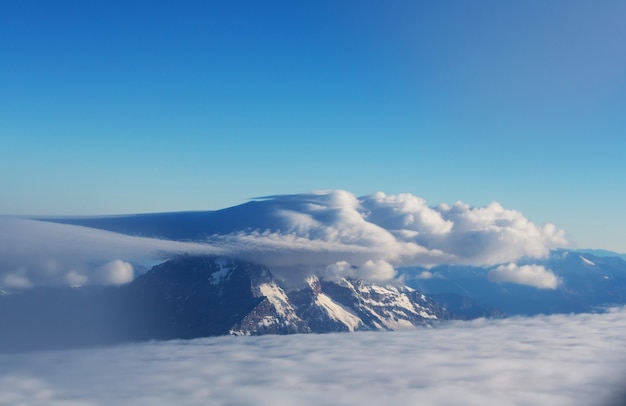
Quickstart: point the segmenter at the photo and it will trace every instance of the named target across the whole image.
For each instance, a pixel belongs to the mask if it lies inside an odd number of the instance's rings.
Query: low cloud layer
[[[545,257],[551,249],[566,245],[563,231],[550,224],[537,226],[517,211],[505,209],[496,202],[484,207],[473,207],[460,202],[429,207],[423,199],[409,194],[389,195],[382,193],[361,197],[342,190],[335,191],[264,197],[251,204],[239,206],[237,216],[251,219],[250,223],[216,231],[208,223],[205,237],[195,242],[185,242],[135,237],[81,227],[7,218],[0,220],[0,283],[24,286],[62,279],[75,282],[101,283],[103,277],[90,273],[114,261],[130,262],[161,259],[178,252],[205,253],[235,256],[267,265],[284,278],[313,273],[321,275],[357,276],[376,281],[392,280],[397,266],[452,264],[487,266],[513,262],[523,257]],[[222,226],[230,221],[227,211],[216,212]],[[509,282],[520,283],[518,279],[509,277]],[[122,277],[111,282],[126,280]]]
[[[58,405],[89,406],[150,404],[155,405],[294,405],[424,404],[429,405],[497,405],[610,406],[623,404],[624,399],[619,397],[626,381],[626,309],[620,308],[601,314],[559,315],[449,323],[433,329],[420,328],[412,331],[341,334],[209,338],[186,341],[155,342],[98,349],[0,355],[0,405]]]

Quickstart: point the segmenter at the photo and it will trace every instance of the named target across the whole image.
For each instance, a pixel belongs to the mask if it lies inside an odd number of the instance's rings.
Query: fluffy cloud
[[[626,310],[620,308],[601,314],[562,315],[447,323],[435,328],[399,332],[245,337],[220,337],[124,345],[106,348],[14,354],[0,354],[0,405],[173,405],[233,405],[237,404],[284,405],[426,404],[431,405],[543,405],[570,406],[623,404],[623,399],[618,399],[624,383],[626,344]]]
[[[73,269],[69,271],[65,274],[65,280],[69,286],[81,286],[89,284],[102,285],[121,285],[131,282],[135,277],[133,264],[120,260],[114,260],[99,266],[88,269],[79,270]]]
[[[236,229],[210,236],[206,241],[226,249],[238,247],[241,255],[250,259],[262,258],[267,265],[282,267],[308,267],[314,269],[323,269],[330,264],[345,262],[361,270],[372,279],[383,280],[392,276],[386,264],[394,266],[456,264],[485,266],[511,262],[523,257],[545,257],[551,249],[566,245],[563,231],[549,223],[541,227],[534,224],[517,211],[504,209],[499,203],[493,203],[484,207],[473,207],[458,201],[452,206],[444,204],[434,207],[429,207],[423,199],[409,194],[391,195],[381,193],[357,198],[345,190],[305,194],[267,197],[253,206],[259,213],[270,214],[269,220],[259,222],[253,230]],[[346,275],[354,275],[354,267],[344,267]]]
[[[107,263],[96,269],[93,273],[97,284],[104,285],[119,285],[131,282],[134,278],[133,266],[129,263],[120,260],[116,260]]]
[[[421,234],[434,235],[440,235],[449,233],[455,225],[452,221],[445,219],[440,212],[433,208],[427,206],[425,200],[410,194],[388,195],[381,192],[360,198],[361,214],[367,220],[395,234],[401,239],[410,238]]]
[[[330,280],[345,277],[350,277],[377,282],[383,282],[388,281],[394,278],[396,274],[394,267],[390,264],[384,261],[374,261],[370,260],[357,267],[345,261],[341,261],[326,267],[325,272],[321,275]]]
[[[525,265],[519,266],[513,263],[505,265],[501,265],[488,273],[488,280],[499,283],[506,282],[531,286],[543,289],[554,289],[558,286],[559,281],[555,274],[541,265]]]
[[[430,279],[434,276],[432,272],[428,271],[423,271],[417,275],[417,279]]]
[[[127,262],[162,259],[180,252],[228,255],[268,265],[281,277],[298,279],[311,273],[325,275],[330,264],[349,263],[333,271],[377,281],[391,280],[395,274],[393,267],[414,265],[463,264],[485,266],[514,262],[522,257],[544,257],[550,249],[565,246],[564,233],[551,224],[537,226],[515,210],[506,210],[497,202],[481,208],[458,202],[451,206],[445,204],[430,206],[421,198],[409,194],[389,195],[382,193],[359,197],[340,190],[293,195],[269,196],[234,208],[211,213],[212,222],[203,223],[205,237],[188,242],[136,237],[82,227],[15,219],[0,219],[0,275],[6,276],[21,267],[28,270],[23,276],[35,285],[59,280],[79,282],[80,276],[87,278],[89,283],[101,283],[102,279],[94,276],[94,264],[119,260]],[[170,216],[168,224],[176,224]]]
[[[2,285],[8,288],[19,288],[17,289],[29,288],[33,286],[32,283],[23,273],[25,273],[23,269],[19,271],[6,274],[2,280]]]
[[[69,270],[65,276],[65,280],[66,280],[68,285],[73,287],[77,287],[88,284],[88,280],[87,276],[75,270]]]

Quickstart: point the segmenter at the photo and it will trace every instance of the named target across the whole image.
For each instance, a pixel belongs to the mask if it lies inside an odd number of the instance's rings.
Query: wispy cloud
[[[0,285],[7,287],[25,287],[45,285],[117,284],[127,282],[133,266],[127,262],[146,263],[165,259],[176,253],[184,253],[221,254],[220,249],[207,244],[191,243],[136,237],[83,227],[51,223],[24,219],[0,217]]]
[[[0,355],[0,404],[49,405],[170,405],[297,404],[308,405],[407,404],[450,405],[525,405],[534,404],[562,406],[605,405],[620,391],[625,378],[624,357],[626,353],[626,309],[620,308],[601,314],[562,315],[449,323],[436,328],[400,332],[246,337],[223,337],[129,345],[98,349]]]

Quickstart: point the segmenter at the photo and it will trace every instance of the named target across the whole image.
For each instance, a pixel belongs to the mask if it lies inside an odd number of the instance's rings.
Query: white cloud
[[[102,285],[119,285],[129,283],[134,279],[133,266],[127,262],[120,260],[114,260],[99,267],[93,272],[94,278],[97,284]]]
[[[55,351],[19,354],[0,354],[0,405],[138,405],[232,405],[236,404],[285,405],[425,404],[434,406],[453,405],[550,405],[559,406],[608,405],[611,398],[622,390],[625,378],[626,330],[626,309],[620,308],[604,314],[559,315],[448,323],[433,329],[424,328],[401,332],[245,337],[217,337],[184,341],[154,342],[84,350]]]
[[[2,285],[8,288],[19,288],[17,289],[29,288],[33,286],[32,282],[25,276],[19,273],[25,273],[23,272],[19,272],[17,273],[10,273],[6,274],[2,280]]]
[[[394,278],[396,274],[396,272],[392,265],[386,262],[381,260],[377,261],[368,260],[357,269],[357,278],[361,279],[381,282],[388,281]]]
[[[66,280],[69,286],[76,287],[81,286],[87,284],[88,280],[87,276],[75,270],[70,270],[65,276],[65,280]]]
[[[541,227],[534,224],[517,211],[504,209],[499,203],[495,202],[483,207],[473,207],[458,201],[453,207],[440,206],[439,210],[444,218],[453,222],[454,226],[450,233],[442,240],[437,242],[440,249],[453,254],[458,264],[490,265],[513,261],[525,256],[537,258],[546,256],[552,248],[563,247],[566,243],[563,231],[549,223]]]
[[[554,289],[559,285],[559,280],[553,272],[541,265],[534,265],[536,264],[518,266],[518,264],[510,263],[506,265],[501,265],[488,273],[488,280],[495,282],[507,282],[531,286],[543,289]]]
[[[435,275],[429,271],[423,271],[415,277],[417,277],[417,279],[430,279]]]
[[[382,261],[394,266],[447,264],[492,265],[514,261],[522,257],[545,257],[551,249],[567,245],[563,232],[550,223],[540,228],[517,211],[504,209],[499,203],[493,203],[485,207],[474,207],[458,202],[452,206],[442,205],[431,207],[421,198],[409,194],[389,195],[382,193],[357,198],[345,190],[305,194],[269,197],[255,205],[255,210],[272,212],[271,220],[261,224],[253,231],[234,230],[229,233],[214,236],[208,241],[224,248],[240,247],[240,253],[253,259],[261,257],[269,266],[303,266],[323,270],[329,263],[346,262],[362,270],[368,261]],[[375,279],[382,280],[390,275],[387,268],[381,268],[381,274],[369,274]],[[353,272],[350,267],[344,267],[349,273]]]
[[[493,265],[515,261],[522,257],[544,257],[550,249],[566,245],[564,233],[551,224],[539,227],[514,210],[506,210],[498,203],[476,208],[460,202],[453,205],[428,206],[423,199],[409,194],[387,195],[380,193],[358,198],[347,191],[334,191],[267,197],[251,204],[238,207],[238,215],[251,219],[252,223],[211,232],[211,224],[207,225],[207,239],[193,243],[134,237],[81,227],[17,219],[0,219],[0,272],[21,266],[29,269],[25,275],[33,284],[56,283],[61,279],[66,282],[68,271],[72,270],[87,277],[90,284],[98,280],[90,274],[94,271],[87,264],[120,260],[128,262],[166,258],[177,252],[210,253],[235,256],[267,265],[285,278],[312,273],[325,274],[327,266],[341,262],[353,265],[371,280],[383,281],[394,277],[389,267],[416,265],[428,266],[442,264]],[[344,267],[348,273],[353,273],[353,267]],[[229,224],[228,218],[221,223]]]
[[[369,262],[390,264],[394,266],[452,264],[463,264],[483,266],[511,262],[523,257],[545,257],[551,249],[566,245],[564,233],[551,224],[539,227],[514,210],[507,210],[497,203],[478,208],[459,202],[452,206],[442,205],[430,208],[422,198],[407,194],[389,196],[381,193],[358,198],[346,191],[330,191],[305,194],[268,197],[252,206],[262,215],[256,216],[260,220],[253,230],[235,230],[210,237],[208,242],[226,249],[235,249],[240,256],[265,263],[271,267],[291,267],[290,269],[307,269],[322,274],[328,265],[345,262],[359,269],[370,270]],[[392,274],[387,267],[379,267],[380,273],[368,272],[370,279],[383,280]],[[347,276],[354,276],[354,268],[342,267]]]
[[[323,277],[331,280],[335,280],[339,278],[351,277],[376,282],[385,282],[394,279],[396,275],[396,271],[392,265],[384,261],[376,261],[368,260],[360,266],[355,266],[345,261],[341,261],[328,265],[322,275]]]
[[[333,264],[328,265],[323,276],[328,279],[333,280],[339,279],[343,277],[356,277],[356,269],[347,262],[345,261],[340,261]]]
[[[386,195],[379,191],[378,193],[360,198],[361,205],[364,210],[364,216],[369,221],[393,232],[410,232],[402,236],[408,235],[433,234],[445,234],[450,232],[455,224],[452,221],[444,219],[438,210],[428,207],[425,200],[419,197],[410,194]]]

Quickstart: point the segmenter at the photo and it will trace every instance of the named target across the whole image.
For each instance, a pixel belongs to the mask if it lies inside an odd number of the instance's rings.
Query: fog
[[[414,404],[431,405],[611,405],[626,380],[624,363],[626,350],[626,308],[616,308],[602,314],[562,315],[446,323],[432,329],[423,328],[401,332],[245,337],[221,337],[125,345],[108,348],[0,355],[0,405],[242,405],[294,405]]]

